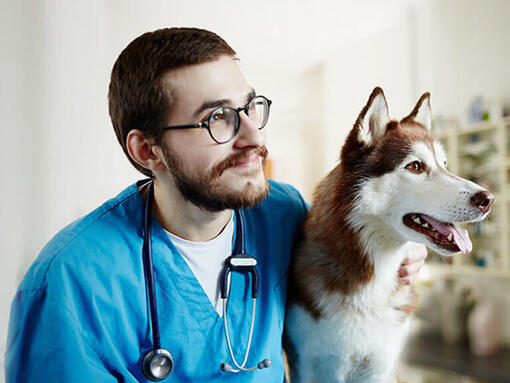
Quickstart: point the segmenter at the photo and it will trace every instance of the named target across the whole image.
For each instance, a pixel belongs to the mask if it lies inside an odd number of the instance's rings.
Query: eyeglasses
[[[239,131],[240,125],[240,117],[239,113],[243,111],[251,121],[258,125],[260,130],[265,126],[268,120],[270,108],[272,101],[261,95],[253,97],[244,107],[235,108],[227,107],[221,107],[216,109],[201,122],[192,124],[169,126],[162,127],[163,130],[178,129],[206,128],[214,141],[220,144],[226,143],[233,139]]]

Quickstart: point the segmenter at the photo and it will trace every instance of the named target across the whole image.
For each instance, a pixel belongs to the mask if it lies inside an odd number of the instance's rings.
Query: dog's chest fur
[[[408,331],[410,315],[414,310],[416,297],[409,286],[399,285],[397,270],[405,257],[407,244],[395,249],[388,240],[387,247],[378,238],[376,247],[370,249],[369,243],[365,247],[373,256],[363,256],[358,253],[355,236],[347,231],[343,231],[350,240],[344,239],[337,242],[344,244],[334,250],[343,252],[341,257],[332,256],[330,248],[305,236],[297,247],[289,285],[289,304],[286,316],[285,348],[291,364],[292,383],[327,382],[386,382],[391,379],[396,362]],[[348,280],[347,284],[336,285],[335,275],[339,276],[340,280]],[[356,271],[351,267],[354,261]]]
[[[297,335],[291,340],[295,353],[293,357],[298,357],[300,371],[293,371],[292,383],[305,382],[343,382],[348,383],[386,382],[391,378],[395,364],[407,333],[409,319],[403,319],[386,308],[368,313],[341,310],[331,317],[317,319],[310,315],[302,306],[296,305],[288,309],[286,326],[298,328]]]

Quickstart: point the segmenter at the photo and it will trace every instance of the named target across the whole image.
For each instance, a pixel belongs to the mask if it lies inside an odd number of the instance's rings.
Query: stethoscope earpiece
[[[174,363],[171,354],[166,350],[161,348],[156,350],[151,350],[145,354],[142,363],[142,372],[146,378],[152,381],[160,381],[168,377],[172,371]]]
[[[268,368],[272,365],[271,364],[270,360],[266,358],[262,361],[258,363],[256,367],[249,369],[243,369],[243,371],[252,371],[256,369],[261,369]],[[227,372],[236,373],[242,371],[239,369],[235,369],[228,363],[223,363],[221,366],[221,370],[225,372]]]
[[[257,367],[260,369],[268,368],[272,365],[271,364],[270,360],[266,358],[267,359],[265,359],[259,363],[258,363]]]

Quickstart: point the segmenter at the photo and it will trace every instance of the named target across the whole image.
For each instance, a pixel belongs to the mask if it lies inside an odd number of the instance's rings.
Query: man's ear
[[[364,146],[369,147],[373,146],[375,142],[385,134],[387,125],[390,121],[387,104],[382,88],[376,87],[372,92],[367,103],[359,115],[355,125],[358,127],[358,133],[357,137],[359,142]]]
[[[143,132],[135,129],[129,131],[126,140],[126,147],[131,159],[141,166],[152,171],[165,170],[165,165],[163,159],[163,154],[161,148],[154,143],[154,140],[147,138]]]
[[[410,114],[401,121],[404,122],[413,121],[423,125],[429,132],[431,129],[431,123],[432,119],[431,114],[430,97],[430,93],[426,92],[421,96],[413,110]]]

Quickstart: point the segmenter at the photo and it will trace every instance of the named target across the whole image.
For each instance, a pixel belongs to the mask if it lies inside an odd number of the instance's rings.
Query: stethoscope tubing
[[[153,182],[150,182],[147,194],[147,200],[144,209],[144,237],[149,240],[144,240],[143,253],[145,273],[147,279],[147,283],[150,307],[150,312],[152,328],[153,344],[154,349],[161,349],[160,338],[159,323],[154,278],[153,270],[152,247],[150,237],[151,239],[151,221],[152,215],[151,208],[154,195],[154,189]]]
[[[238,370],[232,370],[232,372],[247,371],[251,371],[256,370],[259,366],[255,366],[251,368],[244,368],[247,362],[251,345],[252,338],[255,318],[256,306],[256,298],[252,298],[252,313],[250,329],[248,341],[245,353],[243,362],[239,365],[235,357],[231,346],[226,315],[228,302],[228,297],[223,300],[223,318],[225,334],[227,342],[228,348],[231,358]]]

